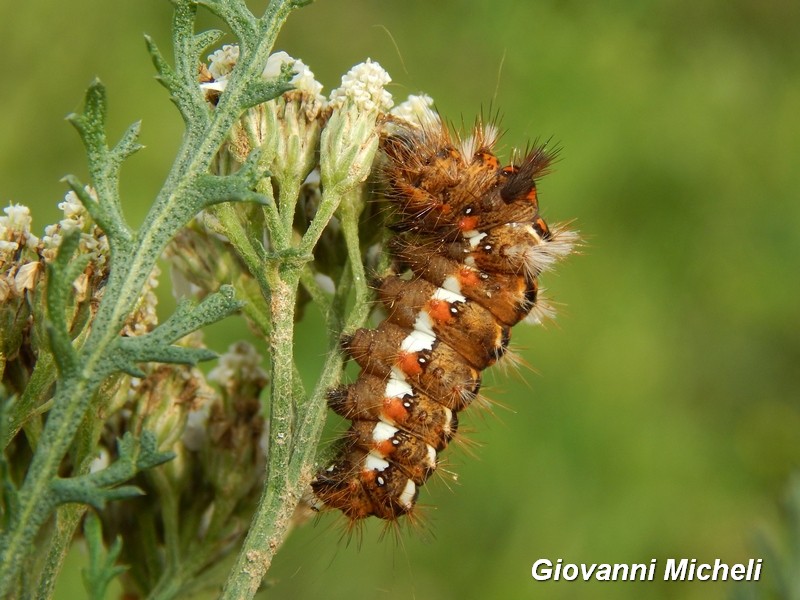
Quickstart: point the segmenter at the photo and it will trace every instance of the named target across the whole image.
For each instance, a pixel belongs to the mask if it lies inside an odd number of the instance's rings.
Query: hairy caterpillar
[[[377,283],[377,294],[388,315],[376,329],[361,329],[342,340],[342,348],[362,368],[356,382],[329,391],[329,408],[352,422],[333,461],[319,472],[312,483],[315,508],[338,508],[353,522],[373,515],[391,521],[413,512],[419,489],[436,469],[438,453],[450,443],[458,427],[457,413],[470,405],[479,393],[482,371],[502,357],[508,347],[511,327],[522,320],[538,322],[552,311],[538,296],[537,277],[572,250],[577,235],[562,228],[550,229],[540,216],[535,180],[545,174],[554,157],[542,146],[535,147],[517,162],[503,168],[492,151],[498,137],[495,126],[477,126],[470,137],[458,139],[437,120],[422,127],[399,125],[381,139],[386,197],[398,216],[390,228],[397,233],[388,244],[397,269]]]

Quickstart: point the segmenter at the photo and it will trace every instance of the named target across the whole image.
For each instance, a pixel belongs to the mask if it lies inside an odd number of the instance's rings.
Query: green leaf
[[[83,272],[90,257],[86,255],[76,260],[72,259],[80,240],[80,233],[76,228],[65,233],[58,250],[56,258],[48,267],[47,304],[47,314],[48,318],[47,329],[50,344],[58,367],[63,376],[74,372],[78,365],[77,354],[73,348],[66,317],[66,311],[69,299],[72,295],[72,284],[79,274]]]
[[[123,215],[118,192],[119,182],[119,172],[123,161],[143,147],[138,141],[141,124],[137,121],[129,127],[115,147],[109,150],[105,133],[105,120],[107,109],[105,87],[96,79],[86,92],[84,113],[80,114],[71,114],[66,118],[78,131],[84,143],[87,153],[90,176],[97,198],[92,197],[76,177],[68,176],[63,179],[78,196],[92,218],[107,233],[113,253],[117,248],[127,248],[132,238],[132,232]]]
[[[136,121],[127,129],[120,140],[113,149],[112,153],[119,163],[143,148],[145,147],[137,141],[141,130],[141,121]]]
[[[199,210],[224,202],[254,202],[265,205],[271,202],[270,198],[254,191],[251,184],[247,178],[237,173],[236,175],[221,176],[213,175],[205,175],[197,178],[194,184],[195,189],[193,194],[199,203]]]
[[[118,442],[118,459],[108,467],[97,472],[69,478],[55,478],[50,482],[51,501],[54,506],[71,502],[77,502],[90,505],[100,510],[109,501],[139,496],[144,493],[136,486],[124,486],[120,485],[142,471],[164,463],[175,457],[173,452],[158,452],[155,436],[149,431],[144,431],[141,438],[137,439],[129,431]]]
[[[102,159],[107,150],[105,131],[106,101],[106,91],[99,79],[95,79],[89,87],[85,95],[85,108],[82,114],[73,113],[67,116],[67,120],[77,129],[85,145],[90,163],[95,163]]]
[[[166,60],[155,42],[149,35],[145,34],[145,40],[147,48],[157,72],[156,78],[168,91],[172,92],[179,87],[178,80],[175,72]]]
[[[246,53],[257,43],[258,33],[258,21],[249,9],[243,0],[199,0],[197,4],[205,6],[229,25],[235,36],[240,40],[243,49]]]
[[[72,478],[70,479],[56,479],[51,482],[51,489],[53,501],[56,505],[71,503],[87,504],[98,510],[103,510],[109,501],[128,499],[144,495],[143,491],[135,486],[124,486],[108,489],[95,486],[81,478]]]
[[[84,586],[91,600],[104,600],[108,587],[113,580],[126,571],[129,567],[116,564],[122,548],[121,538],[117,537],[108,550],[104,548],[100,518],[94,513],[88,513],[85,519],[84,526],[84,536],[88,547],[89,563],[82,571]]]
[[[242,308],[243,303],[235,299],[233,286],[225,285],[217,292],[208,296],[198,305],[188,298],[180,303],[171,317],[152,331],[142,336],[118,338],[113,349],[106,357],[106,368],[109,373],[119,370],[141,378],[144,374],[135,363],[150,362],[162,362],[188,364],[195,364],[200,361],[213,359],[217,356],[214,352],[204,348],[194,348],[171,345],[175,342],[203,326],[216,322]]]
[[[215,30],[208,30],[195,34],[193,39],[193,43],[195,50],[195,55],[199,58],[203,51],[216,43],[224,34],[224,32],[220,30]]]
[[[190,135],[196,135],[204,129],[209,124],[209,112],[199,86],[196,69],[193,72],[191,79],[187,83],[185,75],[178,70],[174,69],[167,63],[155,42],[150,36],[145,35],[146,44],[157,72],[156,79],[170,92],[170,99],[177,107],[186,125]],[[192,41],[191,46],[196,42]]]
[[[292,75],[286,76],[283,74],[274,80],[263,80],[250,83],[244,93],[242,99],[242,108],[249,108],[271,100],[295,88],[289,81]]]

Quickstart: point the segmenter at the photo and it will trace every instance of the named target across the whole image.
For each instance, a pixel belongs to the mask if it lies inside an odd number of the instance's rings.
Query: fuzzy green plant
[[[378,123],[391,104],[383,86],[389,79],[376,63],[364,63],[345,77],[328,102],[302,61],[271,51],[281,24],[304,0],[271,0],[262,16],[256,17],[242,0],[174,0],[172,64],[150,37],[146,42],[159,78],[184,121],[185,131],[175,161],[139,230],[126,222],[118,183],[123,161],[139,150],[137,122],[112,146],[105,137],[106,90],[98,80],[87,89],[83,112],[68,117],[86,146],[90,182],[64,177],[70,191],[61,205],[65,218],[38,238],[30,232],[30,213],[22,206],[9,206],[0,224],[0,435],[4,450],[0,458],[0,597],[49,597],[71,542],[82,534],[90,554],[83,578],[90,598],[102,598],[109,584],[119,577],[125,590],[141,597],[174,598],[223,581],[225,598],[252,598],[296,518],[296,510],[314,472],[315,455],[326,414],[325,393],[341,375],[343,360],[337,343],[341,333],[362,326],[370,310],[363,256],[370,239],[358,234],[368,179],[378,144]],[[293,356],[294,324],[311,298],[327,318],[327,358],[313,390],[304,390]],[[268,370],[250,345],[236,344],[207,376],[193,366],[216,356],[192,332],[233,314],[243,315],[266,343]],[[186,297],[163,323],[156,322],[153,289],[158,281],[157,260],[164,255],[174,267],[173,283]],[[238,41],[214,53],[208,66],[200,56],[221,37],[222,31],[194,31],[197,9],[208,9],[225,23]],[[234,564],[221,559],[238,551]]]

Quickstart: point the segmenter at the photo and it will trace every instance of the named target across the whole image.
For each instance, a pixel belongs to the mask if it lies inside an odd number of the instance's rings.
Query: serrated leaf
[[[150,362],[162,362],[188,364],[193,365],[200,361],[213,359],[217,356],[214,352],[204,348],[193,348],[171,345],[175,342],[201,327],[216,322],[242,308],[243,303],[235,299],[233,288],[229,285],[225,285],[217,292],[208,296],[200,303],[196,305],[189,299],[182,301],[171,316],[154,330],[144,335],[133,337],[119,337],[105,361],[107,372],[120,370],[138,377],[144,375],[135,363]]]
[[[253,190],[254,184],[246,176],[238,174],[234,175],[223,176],[211,175],[206,175],[196,179],[194,194],[200,203],[199,210],[223,202],[253,202],[264,205],[271,202],[270,198]]]
[[[90,482],[78,478],[72,479],[56,479],[51,482],[51,489],[54,501],[58,505],[72,503],[86,504],[98,510],[103,510],[108,502],[133,498],[144,495],[144,491],[135,486],[123,486],[111,488],[102,488],[94,485]]]
[[[196,53],[198,57],[205,49],[215,44],[224,34],[222,30],[211,29],[195,34],[193,39]]]
[[[255,81],[250,83],[244,93],[242,99],[242,108],[249,108],[269,101],[295,88],[289,81],[290,77],[282,74],[278,79],[265,81],[261,80]]]
[[[84,111],[81,115],[73,114],[66,118],[74,125],[82,139],[87,152],[89,171],[98,199],[93,198],[73,175],[63,178],[79,197],[93,219],[107,234],[113,251],[126,246],[132,238],[132,233],[123,216],[118,194],[119,171],[123,160],[143,147],[137,141],[140,129],[140,122],[136,122],[128,128],[113,150],[109,150],[105,133],[105,120],[107,109],[107,102],[105,89],[99,81],[95,80],[86,91]]]
[[[135,377],[143,377],[147,375],[137,366],[137,363],[154,362],[195,365],[199,362],[213,359],[217,357],[216,353],[207,349],[182,347],[169,345],[165,346],[155,342],[148,344],[136,343],[141,338],[123,338],[120,343],[119,350],[115,357],[115,363],[116,368]]]
[[[88,549],[89,563],[82,571],[84,586],[91,600],[104,600],[109,584],[117,577],[126,571],[129,567],[116,564],[122,548],[122,539],[118,536],[107,551],[105,550],[100,519],[93,512],[86,515],[83,529]]]
[[[155,42],[149,35],[145,35],[145,40],[148,51],[157,73],[157,79],[168,91],[173,92],[178,86],[178,80],[175,72],[166,60]]]
[[[87,255],[76,260],[72,259],[80,240],[80,231],[73,229],[64,233],[56,258],[47,268],[47,307],[48,321],[46,325],[49,339],[57,365],[62,374],[70,372],[77,366],[77,356],[72,344],[66,319],[66,311],[68,299],[72,294],[72,283],[85,268],[90,257]]]
[[[195,308],[188,302],[181,302],[176,309],[175,313],[152,333],[162,330],[165,341],[174,342],[200,327],[211,324],[231,314],[242,307],[242,303],[235,298],[234,288],[230,285],[222,285],[218,291],[207,296]]]
[[[50,482],[51,501],[56,505],[72,502],[88,504],[100,510],[110,501],[135,497],[143,494],[142,490],[135,486],[121,484],[135,476],[139,472],[159,465],[174,458],[174,453],[158,451],[154,433],[145,430],[137,440],[129,431],[118,442],[118,458],[111,465],[99,471],[85,475],[66,478],[56,478]]]
[[[90,85],[85,94],[83,114],[71,114],[66,118],[78,131],[86,147],[90,162],[95,162],[101,158],[107,150],[105,134],[106,96],[105,88],[99,79],[95,79]]]
[[[141,131],[141,119],[130,125],[112,151],[119,162],[120,162],[145,147],[137,141]]]
[[[219,17],[229,25],[234,34],[240,41],[245,50],[252,48],[255,44],[258,33],[258,21],[249,9],[243,0],[198,0],[196,4],[204,6]]]

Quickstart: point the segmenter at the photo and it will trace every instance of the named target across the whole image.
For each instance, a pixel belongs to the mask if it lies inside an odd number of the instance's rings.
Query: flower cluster
[[[398,105],[391,110],[391,115],[396,118],[408,123],[422,127],[424,129],[430,129],[439,126],[441,122],[439,115],[433,108],[433,100],[430,96],[423,94],[418,95],[409,95],[407,100]]]
[[[262,74],[265,79],[277,78],[285,66],[289,65],[293,74],[290,83],[294,89],[274,100],[248,110],[232,131],[226,145],[218,156],[217,171],[224,174],[236,171],[254,149],[259,147],[262,165],[272,174],[276,189],[285,189],[295,196],[299,186],[317,165],[321,166],[322,181],[328,185],[354,186],[364,181],[370,172],[380,130],[385,124],[383,117],[388,115],[423,127],[438,121],[438,116],[431,108],[433,100],[427,95],[413,95],[393,110],[393,97],[386,88],[392,79],[378,62],[369,59],[353,67],[342,77],[340,86],[331,91],[327,99],[321,94],[323,87],[304,63],[282,51],[270,55]],[[205,78],[200,84],[212,104],[226,88],[239,58],[239,47],[227,44],[210,55]]]

